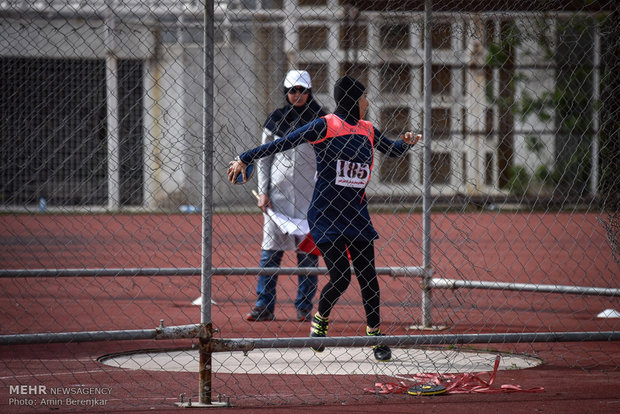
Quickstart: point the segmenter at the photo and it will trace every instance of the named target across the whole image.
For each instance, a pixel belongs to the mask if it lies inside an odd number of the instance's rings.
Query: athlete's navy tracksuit
[[[318,308],[320,315],[327,318],[336,302],[349,285],[351,277],[349,259],[342,253],[348,249],[361,289],[368,326],[373,329],[380,325],[379,304],[379,288],[374,263],[374,250],[373,241],[379,237],[372,224],[368,210],[365,191],[373,166],[375,149],[392,157],[403,155],[411,146],[401,140],[392,142],[367,121],[360,120],[353,126],[336,115],[331,114],[320,118],[296,130],[281,138],[243,153],[239,157],[246,165],[259,158],[292,148],[305,142],[312,144],[315,152],[317,164],[317,176],[312,200],[308,210],[308,220],[311,234],[322,254],[330,273],[330,280],[322,292]]]

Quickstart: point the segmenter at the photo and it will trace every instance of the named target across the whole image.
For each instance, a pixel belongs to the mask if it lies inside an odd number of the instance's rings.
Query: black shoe
[[[251,321],[269,321],[275,319],[275,314],[267,309],[256,307],[250,312],[246,316],[246,320]]]
[[[329,322],[327,318],[323,318],[319,317],[317,312],[312,319],[311,324],[311,330],[310,337],[326,337],[328,326]],[[324,351],[325,347],[321,345],[319,346],[313,346],[310,348],[314,351],[319,353]]]
[[[311,310],[309,310],[297,309],[297,321],[302,322],[308,322],[312,320]]]
[[[380,362],[387,362],[391,360],[391,351],[389,347],[384,345],[377,345],[373,347],[374,355],[376,360]],[[367,326],[367,336],[385,336],[378,330],[374,331],[370,331]]]

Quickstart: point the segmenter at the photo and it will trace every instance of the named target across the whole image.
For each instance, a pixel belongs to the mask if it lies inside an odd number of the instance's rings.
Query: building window
[[[486,153],[485,154],[485,185],[490,186],[494,185],[493,184],[493,154],[489,152],[488,152]]]
[[[410,158],[410,154],[408,153],[400,157],[390,157],[380,153],[379,182],[386,184],[406,184],[409,180]]]
[[[339,41],[340,49],[344,50],[353,49],[364,49],[367,47],[368,39],[368,34],[366,25],[354,24],[340,25],[339,36]]]
[[[436,23],[432,25],[431,32],[432,35],[431,40],[432,49],[437,50],[451,50],[452,27],[450,23]],[[422,44],[424,44],[424,37],[422,34]]]
[[[379,178],[380,182],[387,184],[400,184],[409,182],[410,158],[409,154],[402,157],[389,157],[381,154],[380,159]],[[399,136],[409,129],[409,107],[383,107],[380,112],[380,127],[382,132],[388,136],[395,138]]]
[[[494,112],[493,108],[486,108],[485,113],[485,132],[487,136],[487,138],[492,138],[491,135],[493,134],[494,128]]]
[[[433,139],[449,139],[451,135],[451,110],[448,108],[431,108],[431,125],[432,135]]]
[[[301,63],[298,65],[301,70],[306,70],[310,74],[312,83],[312,89],[314,93],[322,93],[320,94],[330,93],[329,88],[329,72],[327,63]]]
[[[449,95],[451,92],[451,71],[449,67],[442,65],[432,65],[432,75],[431,86],[433,95]]]
[[[467,154],[466,152],[462,152],[461,169],[462,167],[462,183],[464,186],[467,182]]]
[[[0,145],[3,157],[0,166],[0,203],[4,205],[36,204],[41,197],[45,197],[50,205],[87,205],[106,204],[108,195],[107,180],[106,68],[104,59],[0,58],[0,78],[3,82],[0,97],[0,113],[4,116],[0,126]],[[143,94],[143,62],[139,60],[127,60],[119,59],[118,63],[119,173],[122,205],[141,205],[143,196]]]
[[[405,24],[399,24],[397,25],[384,25],[380,27],[380,36],[381,46],[383,49],[394,50],[401,50],[409,48],[409,26]]]
[[[144,172],[143,117],[144,108],[143,101],[144,90],[143,85],[143,61],[135,59],[119,59],[118,64],[119,114],[119,130],[120,160],[119,164],[120,204],[124,206],[131,205],[141,205],[143,201]]]
[[[493,70],[490,66],[485,66],[483,70],[484,70],[485,80],[485,93],[488,101],[489,100],[493,100],[495,99],[494,94],[495,94],[493,81]]]
[[[342,62],[340,65],[340,77],[347,75],[354,77],[368,87],[369,71],[369,65],[365,64],[354,63],[348,62]]]
[[[495,40],[495,21],[493,20],[486,20],[484,23],[484,45],[487,47],[492,44]]]
[[[386,93],[405,94],[410,92],[411,76],[411,69],[409,64],[401,64],[389,63],[381,66],[380,71],[380,87],[382,93]]]
[[[444,152],[433,152],[431,155],[431,163],[430,168],[431,172],[430,177],[431,184],[435,185],[440,184],[449,184],[451,172],[451,154]],[[423,155],[420,155],[420,184],[423,184]]]
[[[380,112],[380,124],[382,132],[389,136],[399,136],[409,129],[409,107],[383,107]]]
[[[299,44],[299,48],[301,51],[308,50],[313,50],[328,49],[328,39],[329,31],[327,27],[323,26],[301,26],[298,32]]]

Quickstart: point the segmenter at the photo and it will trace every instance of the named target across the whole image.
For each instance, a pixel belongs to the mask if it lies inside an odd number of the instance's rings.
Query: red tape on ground
[[[375,383],[373,388],[364,388],[364,393],[375,394],[398,394],[407,393],[408,389],[416,385],[440,385],[446,387],[446,393],[458,394],[471,393],[500,393],[523,392],[531,393],[544,391],[544,387],[536,387],[525,389],[518,385],[510,384],[505,384],[493,389],[500,361],[500,356],[497,356],[495,362],[493,371],[488,381],[483,380],[478,374],[469,373],[457,374],[447,374],[429,373],[415,374],[412,378],[415,384],[409,385],[402,381],[398,383],[391,382],[385,383]]]

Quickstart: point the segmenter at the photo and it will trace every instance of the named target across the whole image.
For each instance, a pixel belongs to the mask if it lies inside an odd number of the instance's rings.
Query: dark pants
[[[350,253],[355,273],[359,283],[368,327],[372,329],[380,327],[380,293],[375,266],[374,245],[373,241],[355,241],[351,242],[341,239],[335,242],[323,243],[317,245],[322,254],[329,273],[330,280],[322,289],[318,305],[318,310],[321,316],[327,318],[340,297],[350,284],[351,278],[350,262],[347,253],[347,248]]]

